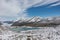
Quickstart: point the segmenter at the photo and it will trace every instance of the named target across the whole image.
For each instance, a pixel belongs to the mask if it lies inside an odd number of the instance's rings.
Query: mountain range
[[[44,17],[46,18],[35,16],[37,17],[34,17],[26,19],[21,19],[17,21],[16,21],[10,26],[40,26],[38,27],[45,26],[55,26],[60,25],[60,17]]]

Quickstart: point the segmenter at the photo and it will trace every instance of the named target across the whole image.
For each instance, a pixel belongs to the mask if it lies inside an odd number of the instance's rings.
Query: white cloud
[[[18,18],[16,17],[20,18],[18,17],[22,18],[26,18],[28,16],[26,12],[25,11],[29,8],[33,6],[31,5],[35,5],[37,3],[41,2],[41,0],[37,1],[38,0],[0,0],[0,16],[2,16],[6,17],[4,16],[9,17],[13,17],[14,19],[14,17]],[[19,17],[18,15],[19,12]],[[4,17],[4,19],[5,19],[5,18]]]
[[[41,3],[36,3],[38,4],[33,7],[36,7],[46,5],[56,2],[60,1],[58,0],[42,0]],[[59,3],[58,5],[60,5]]]
[[[17,1],[15,1],[9,0],[8,2],[5,0],[0,0],[0,16],[16,16],[16,15],[20,10],[21,12],[21,10],[17,4]],[[12,1],[12,2],[11,3],[11,1]]]
[[[52,5],[49,6],[51,7],[60,5],[60,2]]]
[[[36,7],[49,4],[52,3],[59,1],[60,0],[0,0],[0,16],[3,16],[15,18],[20,18],[18,17],[22,18],[26,18],[28,15],[26,11],[27,9],[33,6]],[[59,5],[60,5],[60,3],[56,3],[58,4],[54,4],[54,6]],[[53,6],[52,4],[51,6]]]
[[[18,13],[20,14],[19,17],[22,17],[23,16],[23,17],[26,17],[27,15],[26,13],[24,13],[24,11],[22,10],[21,4],[19,3],[19,1],[16,0],[0,0],[0,17],[1,17],[1,19],[5,19],[5,18],[3,18],[3,17],[12,17],[12,18],[17,18],[18,17]],[[2,17],[2,16],[4,16]],[[6,18],[8,20],[7,18]]]

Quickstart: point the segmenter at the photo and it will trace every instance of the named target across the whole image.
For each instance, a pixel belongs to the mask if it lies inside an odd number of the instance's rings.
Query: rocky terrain
[[[34,30],[30,30],[17,32],[9,30],[10,29],[0,27],[0,40],[60,40],[60,26],[56,26],[58,27],[53,28],[55,27],[39,27],[39,29]]]
[[[9,21],[9,24],[5,22],[5,23],[0,24],[1,26],[0,26],[0,40],[60,40],[60,17],[44,18],[41,19],[39,17],[33,17],[34,18],[28,19],[28,20],[18,20],[12,23],[11,25]],[[35,25],[35,26],[32,27],[32,26],[30,26],[29,25],[28,26],[27,25],[25,26],[25,22],[27,24],[32,22],[37,23],[38,22],[38,23],[44,23],[44,24],[42,24],[42,25],[44,25],[44,27],[41,26],[41,24],[39,24],[40,26],[38,27],[38,26],[36,26],[36,25],[39,25],[37,24]],[[48,24],[48,23],[51,23],[52,22],[53,23],[53,26],[51,25],[51,26],[46,26],[46,23]],[[20,25],[20,23],[23,23],[23,25],[22,26],[19,26]],[[33,29],[36,26],[36,29]],[[14,24],[14,26],[10,26]],[[18,31],[17,31],[17,28],[18,28]],[[14,30],[11,29],[13,28]],[[16,24],[18,25],[16,26]],[[56,25],[56,24],[58,24]],[[33,28],[31,29],[31,28]],[[39,28],[37,29],[37,28]],[[28,22],[28,23],[27,22]],[[54,26],[55,25],[55,26]],[[33,29],[33,30],[32,29]]]

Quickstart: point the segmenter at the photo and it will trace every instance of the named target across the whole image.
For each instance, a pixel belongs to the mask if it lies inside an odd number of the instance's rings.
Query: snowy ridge
[[[52,20],[50,21],[55,20],[60,20],[60,17],[48,17],[42,18],[44,17],[35,16],[35,17],[24,19],[19,19],[15,21],[18,21],[23,22],[23,21],[27,22],[26,21],[32,22],[36,21],[47,20],[45,21],[50,20]]]
[[[25,19],[21,19],[16,21],[11,25],[14,26],[25,26],[23,25],[28,26],[37,26],[35,25],[39,26],[48,26],[46,25],[51,26],[55,26],[60,25],[60,17],[46,17],[44,18],[42,17],[37,16],[35,17]],[[42,24],[43,24],[44,25],[42,25]]]

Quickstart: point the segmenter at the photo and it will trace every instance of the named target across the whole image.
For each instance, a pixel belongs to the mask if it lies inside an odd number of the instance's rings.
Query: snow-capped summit
[[[26,19],[22,19],[22,18],[15,21],[16,23],[16,21],[19,22],[34,22],[39,21],[43,18],[42,17],[36,16],[32,17]]]
[[[29,22],[37,22],[41,20],[41,17],[37,16],[30,18]]]
[[[25,22],[35,22],[42,21],[40,22],[46,21],[44,22],[51,21],[55,21],[60,20],[60,17],[45,17],[45,18],[38,16],[33,16],[35,17],[31,17],[26,19],[22,19],[22,18],[14,22],[20,22],[18,23]]]
[[[50,17],[46,18],[48,17],[45,18],[37,16],[35,17],[30,18],[23,20],[24,19],[20,20],[19,20],[15,22],[12,24],[14,26],[15,25],[19,26],[17,25],[22,26],[26,25],[29,26],[34,26],[38,25],[39,26],[44,26],[42,25],[46,26],[49,25],[47,26],[56,25],[60,25],[60,17]]]

